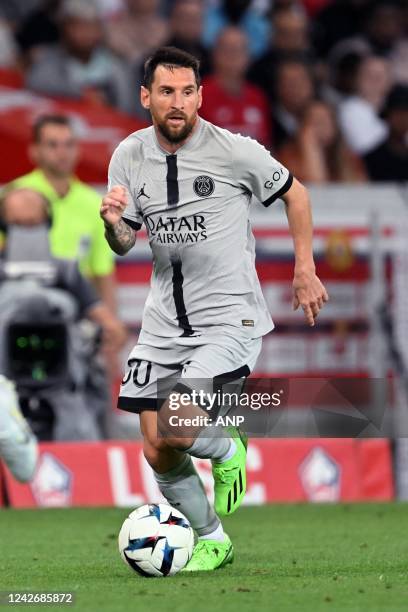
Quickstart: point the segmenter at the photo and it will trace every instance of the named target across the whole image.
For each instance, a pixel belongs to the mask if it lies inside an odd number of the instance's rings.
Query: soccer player
[[[261,291],[255,268],[254,240],[248,219],[249,207],[253,194],[267,207],[280,197],[284,200],[295,249],[294,308],[302,307],[308,324],[312,326],[328,295],[315,273],[312,249],[312,226],[310,206],[306,189],[256,141],[217,127],[197,116],[202,100],[198,62],[193,56],[172,47],[160,48],[146,63],[144,85],[141,89],[141,103],[151,113],[153,126],[137,131],[122,142],[113,154],[109,170],[109,191],[102,201],[101,211],[107,240],[114,251],[123,255],[135,245],[136,233],[144,223],[147,230],[154,263],[150,294],[146,302],[139,341],[130,355],[118,402],[118,408],[139,413],[144,443],[144,453],[164,497],[187,516],[198,535],[198,542],[186,570],[211,570],[232,562],[233,544],[224,532],[219,518],[233,513],[241,503],[245,492],[246,439],[235,432],[223,437],[213,436],[206,427],[196,436],[167,438],[158,436],[157,382],[179,374],[181,383],[190,379],[214,379],[233,380],[248,376],[254,367],[261,348],[261,338],[274,328]],[[215,494],[214,510],[209,504],[201,481],[192,463],[191,456],[212,460]]]

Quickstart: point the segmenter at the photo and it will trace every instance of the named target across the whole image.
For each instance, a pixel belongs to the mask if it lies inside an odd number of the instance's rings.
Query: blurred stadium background
[[[269,210],[253,204],[252,218],[257,244],[257,270],[277,329],[265,339],[255,377],[386,378],[392,381],[391,414],[387,437],[363,439],[268,439],[251,441],[248,457],[249,484],[246,504],[260,504],[276,501],[348,501],[408,499],[408,445],[403,435],[408,415],[408,325],[408,12],[406,2],[394,0],[168,0],[0,0],[0,136],[1,147],[0,184],[4,186],[33,169],[29,148],[33,123],[44,113],[68,116],[80,144],[81,156],[75,175],[100,193],[104,193],[109,159],[119,140],[148,122],[137,101],[144,59],[158,44],[173,44],[196,54],[202,61],[204,77],[204,117],[224,127],[257,138],[310,187],[315,225],[315,252],[318,271],[332,298],[313,329],[307,329],[300,314],[291,309],[292,247],[282,203]],[[0,465],[0,503],[16,507],[90,505],[134,506],[160,498],[138,441],[137,417],[116,411],[114,400],[120,376],[113,359],[106,367],[111,373],[112,401],[100,419],[103,423],[91,440],[54,439],[52,426],[42,435],[41,420],[54,422],[53,405],[43,408],[36,389],[23,408],[43,442],[35,479],[28,486],[14,482],[5,468]],[[138,334],[152,266],[145,232],[141,231],[132,253],[116,261],[116,294],[118,314],[130,333],[118,361],[120,370]],[[208,488],[212,475],[204,461],[197,464]]]

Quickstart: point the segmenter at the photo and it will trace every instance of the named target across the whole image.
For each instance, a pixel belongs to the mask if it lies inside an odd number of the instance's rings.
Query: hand
[[[294,297],[293,298],[293,309],[297,310],[300,304],[303,310],[306,320],[310,326],[314,326],[315,320],[323,306],[329,299],[327,291],[315,273],[314,268],[309,269],[295,269],[293,284]]]
[[[125,188],[121,186],[114,186],[103,199],[100,211],[100,215],[106,226],[112,226],[119,222],[127,205],[127,193]]]

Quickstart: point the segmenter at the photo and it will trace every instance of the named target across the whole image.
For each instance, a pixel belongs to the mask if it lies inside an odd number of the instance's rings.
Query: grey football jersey
[[[113,155],[109,169],[109,188],[119,184],[128,190],[128,205],[123,215],[123,220],[136,230],[145,224],[153,257],[153,269],[150,292],[144,308],[142,328],[155,335],[167,337],[199,335],[218,326],[246,329],[251,337],[261,337],[273,328],[273,322],[267,309],[255,268],[255,243],[249,220],[249,207],[253,194],[267,207],[287,191],[292,183],[292,176],[265,148],[252,139],[219,128],[200,118],[198,126],[188,141],[172,155],[160,147],[153,126],[137,131],[121,142]]]

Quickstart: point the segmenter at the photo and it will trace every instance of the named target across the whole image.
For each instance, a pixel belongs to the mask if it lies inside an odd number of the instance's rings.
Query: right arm
[[[122,220],[121,218],[115,225],[105,225],[105,236],[112,250],[119,255],[125,255],[134,245],[136,241],[136,232]]]
[[[114,186],[103,199],[100,213],[105,225],[105,236],[112,250],[119,255],[125,255],[134,245],[136,241],[136,236],[135,231],[122,219],[122,215],[127,205],[127,201],[126,188],[119,186]]]

